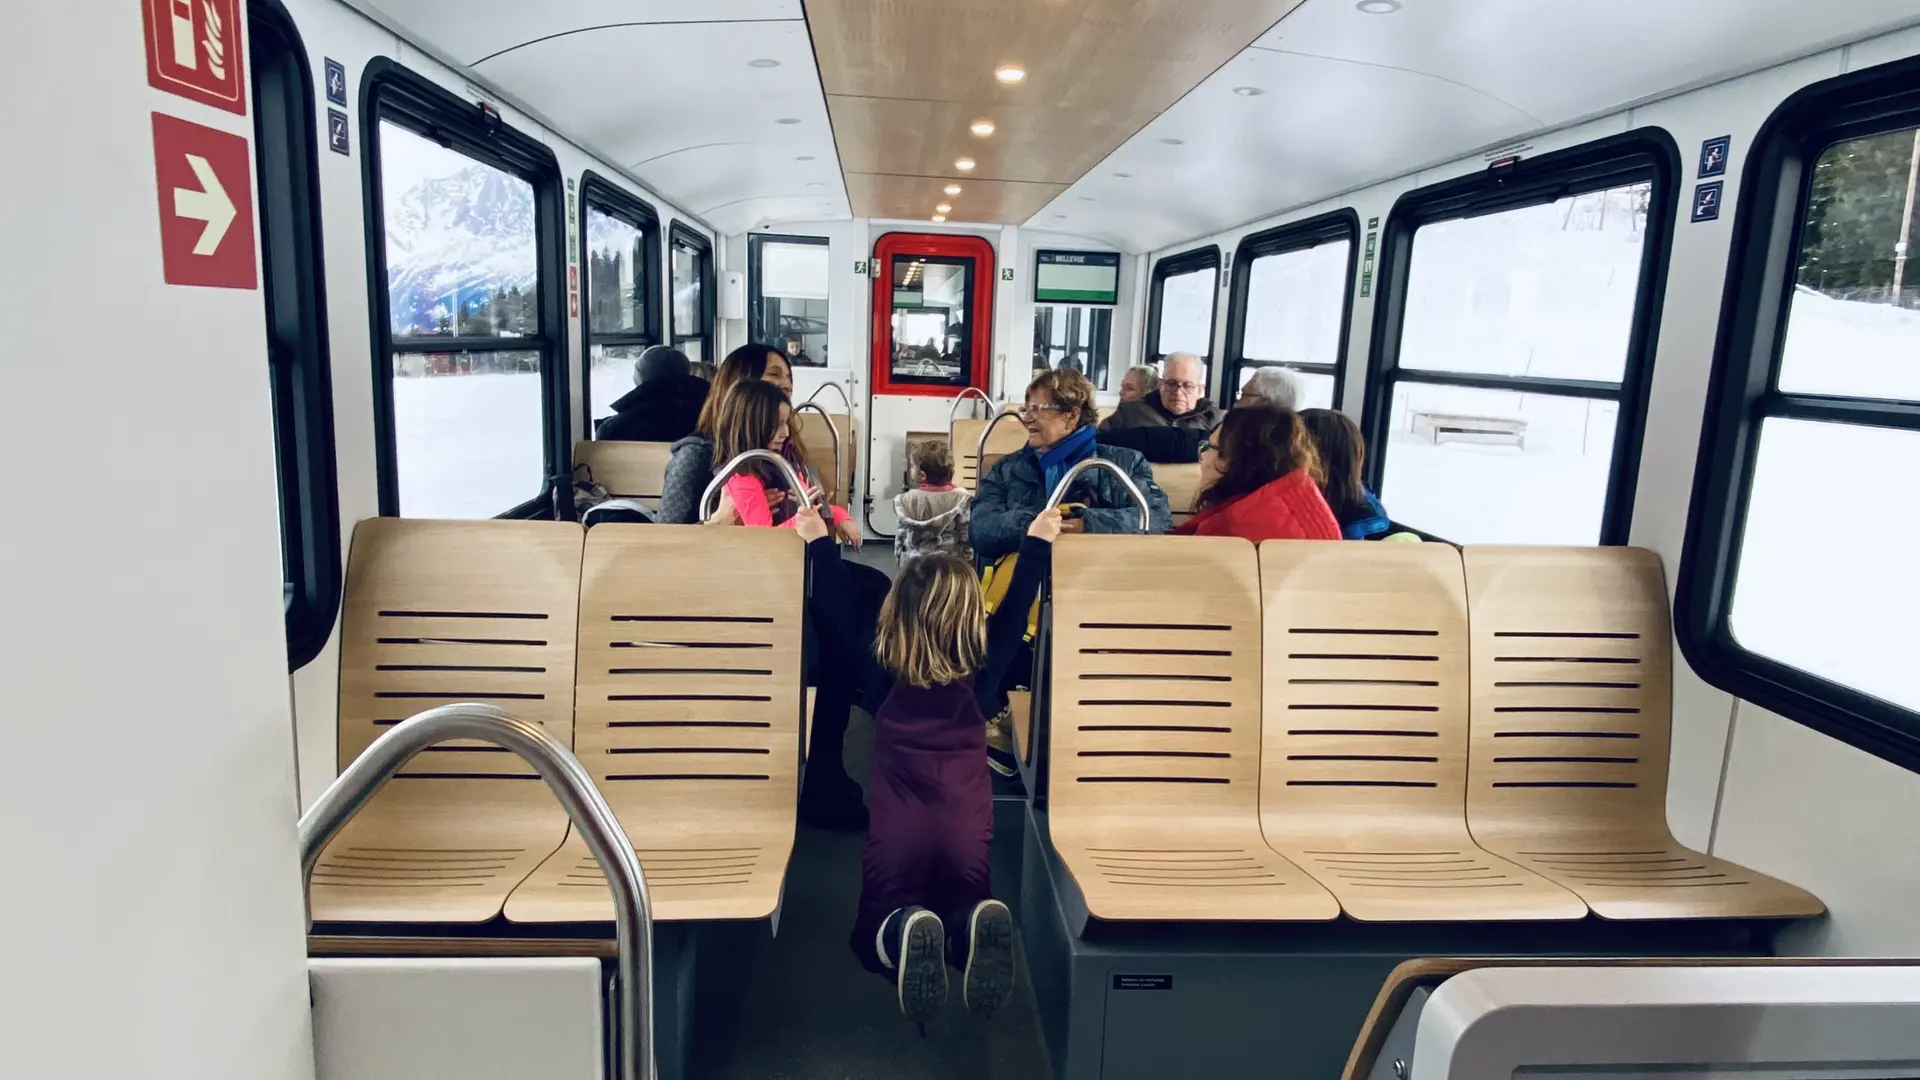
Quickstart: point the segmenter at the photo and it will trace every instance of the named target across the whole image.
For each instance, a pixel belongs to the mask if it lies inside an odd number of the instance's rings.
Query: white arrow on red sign
[[[207,256],[216,252],[236,217],[237,211],[211,164],[203,157],[187,153],[186,160],[201,186],[200,190],[174,188],[174,212],[181,218],[203,222],[206,226],[193,249],[194,255]]]

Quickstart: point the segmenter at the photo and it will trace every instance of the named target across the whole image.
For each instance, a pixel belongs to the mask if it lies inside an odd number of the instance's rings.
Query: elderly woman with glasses
[[[1028,435],[1027,447],[998,461],[981,480],[971,515],[970,540],[977,558],[985,563],[1017,551],[1028,527],[1062,477],[1075,465],[1091,457],[1101,457],[1120,467],[1147,498],[1151,532],[1166,532],[1171,524],[1168,503],[1143,455],[1133,450],[1096,443],[1094,389],[1086,376],[1068,369],[1044,372],[1030,383],[1020,415]],[[1139,531],[1138,506],[1115,475],[1103,469],[1083,472],[1061,501],[1086,508],[1063,525],[1064,532],[1130,533]]]

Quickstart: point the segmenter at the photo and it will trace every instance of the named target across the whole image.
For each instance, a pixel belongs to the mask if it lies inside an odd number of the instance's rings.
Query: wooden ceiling
[[[868,217],[925,218],[942,202],[952,204],[951,221],[1023,223],[1195,86],[1297,7],[1303,0],[806,0],[805,8],[853,212]],[[994,70],[1008,64],[1021,66],[1027,77],[1015,85],[998,82]],[[983,118],[996,124],[994,135],[976,138],[969,125]],[[961,156],[977,161],[971,172],[954,167]],[[958,197],[942,193],[950,182],[963,186]]]

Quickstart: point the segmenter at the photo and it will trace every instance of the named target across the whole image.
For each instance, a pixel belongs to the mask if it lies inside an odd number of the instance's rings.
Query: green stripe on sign
[[[1098,290],[1051,289],[1039,289],[1037,298],[1039,302],[1063,302],[1114,303],[1117,297],[1113,291]]]

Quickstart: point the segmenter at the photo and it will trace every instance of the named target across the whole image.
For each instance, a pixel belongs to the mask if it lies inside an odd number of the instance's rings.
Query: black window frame
[[[1333,408],[1338,409],[1343,399],[1361,243],[1361,223],[1358,213],[1350,207],[1244,236],[1235,251],[1230,292],[1226,355],[1223,361],[1221,394],[1237,393],[1243,367],[1285,367],[1305,373],[1333,376]],[[1349,242],[1337,351],[1334,364],[1297,364],[1249,359],[1245,354],[1245,336],[1250,298],[1251,266],[1260,259],[1306,250],[1342,240]]]
[[[1209,317],[1209,337],[1206,355],[1210,379],[1221,366],[1213,356],[1215,343],[1223,261],[1219,245],[1207,245],[1162,258],[1154,264],[1150,276],[1150,291],[1145,348],[1141,351],[1150,364],[1157,366],[1164,361],[1166,354],[1158,352],[1158,338],[1160,332],[1164,285],[1167,278],[1210,269],[1215,272],[1216,277]]]
[[[1384,227],[1361,427],[1368,446],[1366,480],[1371,490],[1381,491],[1388,454],[1393,389],[1402,381],[1617,402],[1615,441],[1597,546],[1625,545],[1630,534],[1653,370],[1682,184],[1682,162],[1677,144],[1663,128],[1645,127],[1529,159],[1497,162],[1478,173],[1410,191],[1397,200]],[[1651,184],[1640,275],[1621,382],[1610,382],[1401,369],[1398,362],[1414,235],[1422,225],[1488,215],[1643,182]]]
[[[330,639],[342,598],[342,551],[324,269],[315,84],[306,48],[292,17],[280,0],[254,0],[248,12],[264,304],[279,483],[285,591],[285,622],[289,670],[296,671],[316,659]]]
[[[717,303],[714,258],[712,241],[677,219],[670,227],[664,269],[667,293],[666,329],[672,345],[676,347],[687,341],[701,340],[701,361],[716,365],[721,359],[714,355],[714,331]],[[681,334],[673,322],[675,311],[672,251],[677,245],[696,251],[699,257],[699,273],[702,284],[699,316],[701,325],[697,333]]]
[[[1920,126],[1920,60],[1911,58],[1812,84],[1786,99],[1759,129],[1745,165],[1732,237],[1718,334],[1676,595],[1676,635],[1685,660],[1708,683],[1907,770],[1920,772],[1920,713],[1743,648],[1732,635],[1730,617],[1762,422],[1769,418],[1800,419],[1920,432],[1920,403],[1783,392],[1776,388],[1811,185],[1811,167],[1828,148],[1853,139]]]
[[[658,211],[650,204],[595,171],[584,171],[579,187],[580,222],[579,230],[582,306],[581,312],[582,366],[584,370],[582,432],[586,438],[595,437],[596,426],[593,415],[592,350],[597,346],[643,348],[662,343],[662,293],[659,283],[663,249]],[[641,330],[635,332],[597,334],[592,326],[591,256],[587,215],[595,211],[630,225],[642,233],[644,258],[638,290],[646,301]]]
[[[541,491],[496,516],[504,518],[553,517],[556,482],[571,461],[571,400],[567,340],[566,206],[563,175],[552,149],[539,139],[505,124],[493,109],[466,100],[387,57],[375,57],[364,71],[360,97],[361,151],[373,357],[376,458],[380,516],[400,516],[392,386],[394,355],[399,352],[540,352],[546,472]],[[538,337],[396,338],[392,331],[384,230],[384,197],[380,168],[380,122],[387,121],[474,160],[520,178],[532,186],[535,199]]]
[[[750,233],[747,239],[748,341],[766,343],[784,349],[785,337],[766,333],[763,307],[764,295],[761,278],[763,268],[761,247],[767,243],[823,247],[831,249],[831,240],[827,237],[767,233]],[[829,288],[831,291],[831,275],[829,275]]]

